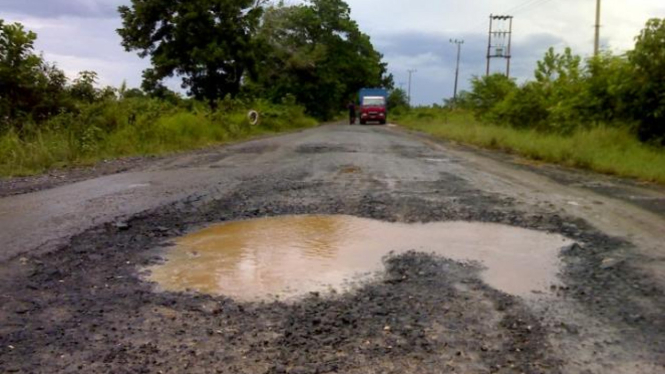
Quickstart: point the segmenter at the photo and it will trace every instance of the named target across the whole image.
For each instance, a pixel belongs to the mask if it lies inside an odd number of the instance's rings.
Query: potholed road
[[[431,372],[662,373],[665,366],[665,189],[620,179],[525,162],[517,158],[441,142],[391,126],[356,126],[328,125],[300,132],[144,162],[130,170],[30,193],[0,198],[0,372],[151,372],[342,373]],[[220,296],[162,291],[144,279],[143,269],[161,258],[164,244],[183,234],[216,222],[295,214],[342,214],[398,222],[475,221],[498,223],[563,235],[575,244],[561,252],[560,284],[529,297],[504,294],[481,281],[482,269],[417,252],[388,259],[384,277],[371,280],[355,291],[333,296],[312,295],[296,302],[249,303]]]

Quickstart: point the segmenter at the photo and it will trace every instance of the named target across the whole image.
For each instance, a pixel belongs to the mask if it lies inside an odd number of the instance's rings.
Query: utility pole
[[[594,52],[594,56],[598,56],[599,55],[600,47],[600,30],[601,4],[601,0],[597,0],[596,9],[595,35]]]
[[[417,70],[415,69],[409,69],[408,72],[408,98],[409,106],[411,106],[411,90],[412,74],[417,72]]]
[[[507,68],[506,75],[509,79],[510,77],[511,60],[512,56],[512,33],[513,17],[509,15],[509,21],[508,42],[508,48],[506,57],[507,61]]]
[[[464,40],[450,39],[450,43],[456,44],[457,46],[457,56],[456,71],[455,75],[454,92],[453,102],[456,102],[457,96],[458,83],[459,73],[460,58],[461,52],[461,46],[464,42]]]
[[[492,38],[493,30],[493,19],[494,19],[492,14],[490,14],[489,32],[488,43],[487,53],[486,58],[487,58],[486,71],[486,76],[489,76],[490,72],[490,62]]]
[[[487,54],[487,60],[486,75],[490,75],[490,66],[492,58],[501,58],[506,59],[506,76],[510,78],[510,67],[512,55],[512,34],[513,16],[503,15],[504,16],[490,15],[489,32]],[[493,26],[496,21],[498,26]],[[507,26],[505,25],[506,21],[509,22]]]

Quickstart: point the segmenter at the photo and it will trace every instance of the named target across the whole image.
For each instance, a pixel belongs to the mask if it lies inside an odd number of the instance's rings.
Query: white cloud
[[[121,25],[120,18],[92,18],[65,16],[51,19],[31,16],[10,14],[6,16],[0,16],[10,22],[19,22],[37,33],[36,49],[43,52],[44,56],[47,61],[56,63],[67,75],[70,79],[74,79],[80,71],[91,70],[99,74],[99,84],[119,86],[125,79],[130,86],[137,87],[141,85],[141,73],[149,65],[148,61],[140,59],[136,54],[126,52],[120,44],[121,40],[115,31]],[[95,0],[86,0],[90,2]]]
[[[64,16],[77,16],[89,18],[102,18],[114,16],[118,6],[128,3],[130,0],[2,0],[2,8],[5,12],[12,13],[17,13],[50,18]]]
[[[82,57],[71,55],[62,55],[54,53],[44,53],[44,56],[47,61],[56,61],[59,68],[63,70],[70,79],[75,79],[80,71],[91,70],[99,73],[99,86],[106,86],[108,85],[117,86],[122,82],[126,80],[129,87],[139,87],[141,83],[140,76],[136,76],[136,72],[145,69],[146,64],[141,61],[135,62],[129,62],[117,61],[95,58]]]

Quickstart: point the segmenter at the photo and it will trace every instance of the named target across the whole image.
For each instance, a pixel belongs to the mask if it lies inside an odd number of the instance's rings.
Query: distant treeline
[[[503,75],[498,74],[472,78],[472,91],[461,93],[455,106],[473,110],[479,119],[497,124],[504,124],[517,128],[529,128],[568,135],[578,129],[590,128],[598,125],[607,126],[629,126],[642,140],[665,145],[665,19],[651,19],[636,39],[635,48],[622,55],[613,55],[608,52],[584,61],[567,49],[562,53],[557,53],[551,48],[537,65],[535,79],[520,85]]]

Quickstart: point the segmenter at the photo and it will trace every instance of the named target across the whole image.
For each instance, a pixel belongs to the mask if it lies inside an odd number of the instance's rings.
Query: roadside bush
[[[265,101],[249,103],[231,99],[221,102],[215,110],[205,103],[193,101],[182,101],[177,105],[160,99],[134,97],[126,100],[106,100],[102,102],[95,102],[80,107],[80,111],[59,114],[38,126],[26,126],[20,134],[12,129],[0,136],[0,175],[23,175],[35,173],[51,168],[90,163],[100,159],[127,156],[153,154],[197,148],[246,138],[253,135],[314,126],[317,122],[304,114],[304,108],[294,104],[292,98],[278,105]],[[246,116],[249,109],[257,110],[261,116],[260,124],[251,127]]]
[[[544,130],[548,125],[548,111],[544,96],[539,85],[532,83],[527,83],[521,87],[511,91],[507,96],[488,111],[484,118],[490,122],[498,124],[506,124],[511,125],[516,128],[531,128]]]
[[[49,168],[87,163],[104,158],[132,155],[155,154],[198,147],[245,138],[257,134],[314,126],[317,122],[306,115],[304,107],[296,104],[295,96],[287,94],[289,90],[280,95],[269,95],[275,102],[259,99],[251,95],[231,97],[236,90],[228,90],[228,81],[211,77],[205,86],[197,81],[193,90],[200,94],[204,90],[215,95],[200,95],[203,100],[187,99],[165,87],[155,74],[161,72],[150,69],[144,72],[144,91],[123,84],[117,89],[113,87],[98,87],[98,74],[93,71],[82,71],[71,83],[63,71],[45,61],[33,48],[38,35],[19,24],[6,24],[0,18],[0,175],[21,175],[39,172]],[[310,97],[305,102],[320,107],[326,99],[330,101],[324,111],[336,106],[335,99],[315,85],[311,85],[311,90],[324,99],[319,101]],[[382,75],[379,54],[373,54],[371,60],[376,74],[360,74],[361,78]],[[257,110],[261,117],[260,122],[252,127],[248,122],[247,114],[249,109]],[[325,66],[320,73],[333,83],[339,85],[339,76],[330,76]],[[247,75],[247,82],[241,82],[242,70],[234,71],[235,84],[254,83]],[[356,62],[366,68],[364,54],[358,53]],[[370,48],[369,38],[359,43]],[[336,40],[334,27],[330,30],[330,37]],[[338,66],[346,64],[348,59],[340,59]],[[199,10],[206,11],[206,4],[200,4]],[[353,84],[364,86],[366,82],[360,81]],[[299,7],[292,7],[288,9],[310,9]],[[277,68],[281,71],[283,66],[278,64]],[[219,57],[207,55],[198,57]]]
[[[464,100],[467,106],[476,114],[477,118],[481,118],[489,120],[495,120],[493,110],[498,104],[502,102],[518,88],[514,81],[501,74],[491,74],[493,75],[472,78],[471,82],[472,86],[472,90]]]
[[[633,75],[632,69],[626,56],[616,56],[606,52],[587,61],[587,73],[585,78],[586,102],[585,109],[589,118],[596,123],[614,124],[618,121],[627,122],[633,119],[631,111],[635,102]]]
[[[462,94],[454,107],[472,110],[478,119],[490,123],[559,134],[571,134],[581,129],[591,129],[599,126],[622,127],[637,135],[640,140],[661,145],[665,144],[665,20],[653,19],[648,22],[645,28],[637,38],[635,48],[624,55],[616,56],[607,52],[584,62],[567,47],[561,54],[550,48],[538,64],[532,80],[518,86],[511,80],[500,74],[472,78],[472,92]]]
[[[470,111],[429,108],[414,108],[411,112],[396,119],[399,124],[411,129],[424,132],[450,140],[513,153],[535,160],[561,164],[569,166],[593,170],[604,173],[636,178],[665,184],[665,152],[662,148],[640,142],[628,127],[607,126],[601,125],[590,128],[578,128],[567,134],[562,134],[550,131],[542,131],[526,127],[518,128],[479,121]]]

